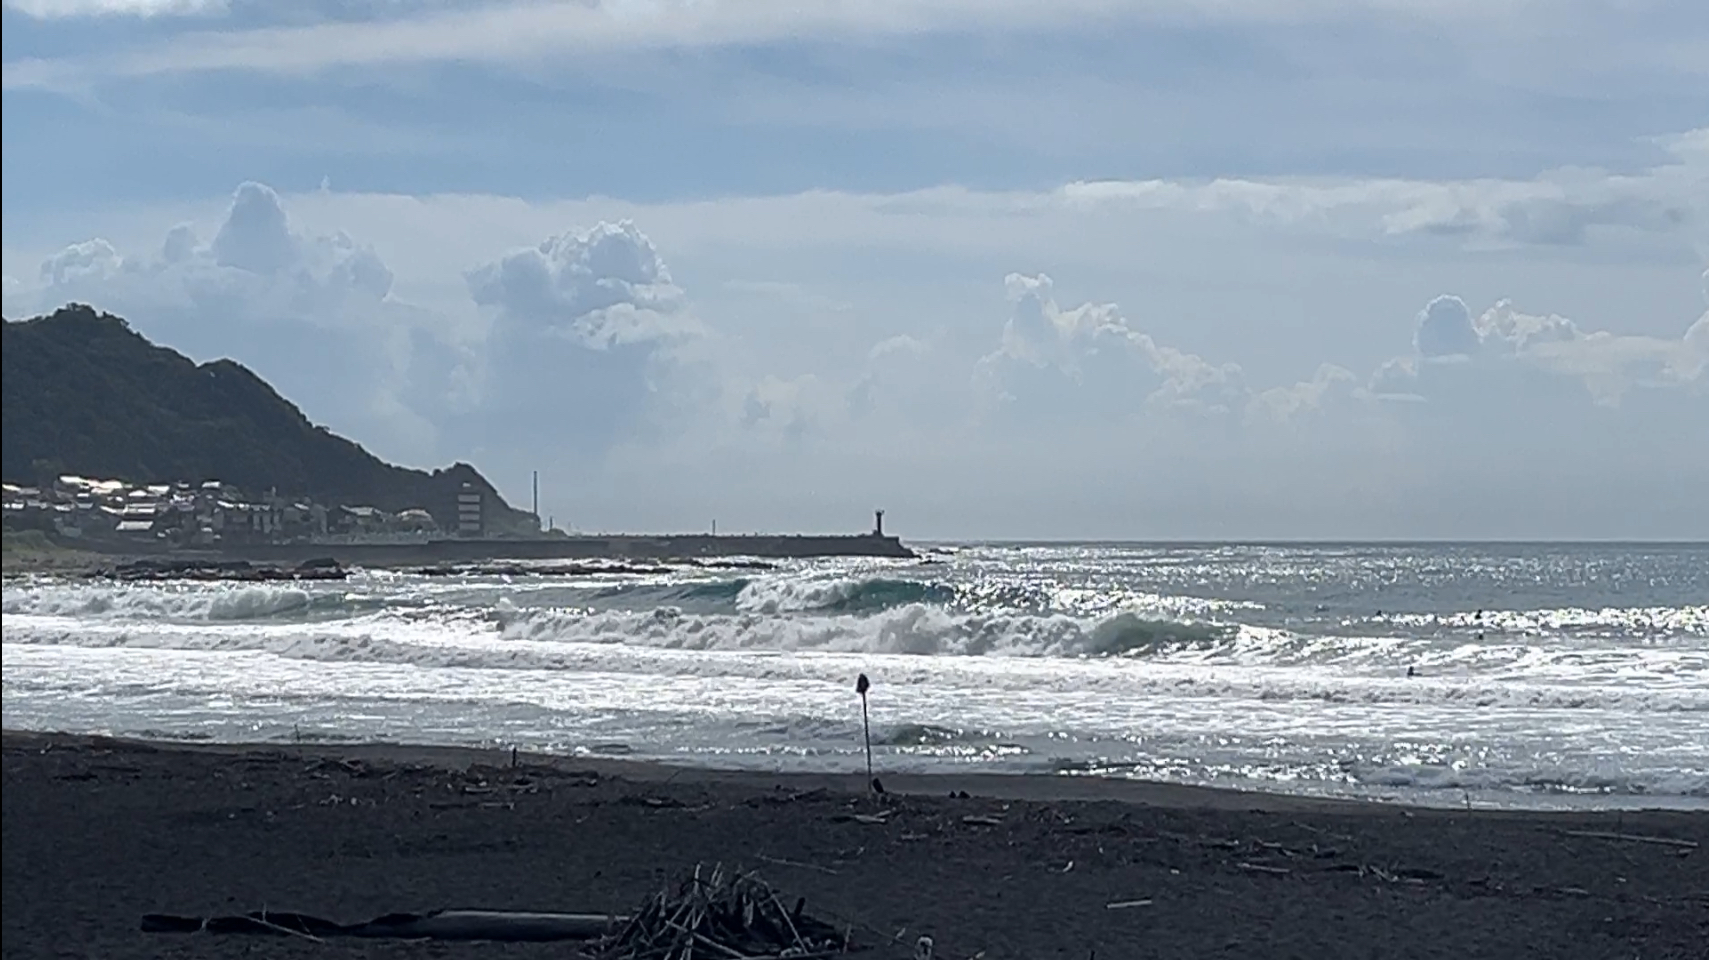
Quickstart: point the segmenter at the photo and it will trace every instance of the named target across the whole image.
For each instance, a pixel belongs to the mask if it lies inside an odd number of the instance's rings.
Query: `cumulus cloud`
[[[1570,319],[1554,314],[1525,314],[1507,300],[1498,301],[1475,317],[1459,297],[1445,294],[1432,300],[1418,315],[1414,335],[1414,354],[1385,361],[1370,378],[1369,392],[1382,397],[1418,399],[1447,390],[1462,389],[1471,378],[1512,378],[1515,371],[1541,373],[1578,380],[1598,404],[1616,406],[1634,387],[1702,389],[1705,368],[1709,368],[1709,311],[1692,323],[1678,339],[1583,330]],[[1457,361],[1467,370],[1451,371]]]
[[[1254,394],[1248,404],[1247,413],[1251,419],[1268,423],[1296,422],[1306,416],[1327,412],[1334,405],[1351,402],[1364,396],[1358,385],[1358,378],[1348,369],[1332,363],[1323,363],[1310,379],[1290,385],[1270,388]]]
[[[391,299],[392,273],[373,250],[342,233],[311,235],[293,230],[281,200],[269,186],[245,182],[237,191],[212,241],[204,244],[188,224],[170,229],[155,254],[126,255],[102,237],[72,244],[45,259],[39,270],[39,283],[24,300],[30,312],[44,312],[70,301],[86,302],[129,318],[143,334],[201,360],[230,355],[246,362],[319,421],[349,432],[377,436],[382,453],[416,462],[433,457],[434,430],[408,398],[410,367],[437,337],[419,338],[417,328],[434,326],[431,314]]]
[[[489,432],[502,417],[505,428],[582,457],[600,454],[646,413],[674,356],[672,348],[701,330],[653,243],[629,221],[558,234],[531,248],[516,250],[466,273],[469,294],[490,322],[481,357],[480,420],[470,425],[477,435]]]
[[[1479,333],[1474,326],[1469,309],[1458,296],[1444,295],[1434,299],[1419,314],[1414,340],[1414,345],[1419,355],[1426,357],[1471,356],[1480,350],[1482,341]]]
[[[137,310],[168,313],[167,307],[190,308],[242,304],[248,306],[222,326],[285,317],[300,318],[326,328],[370,326],[365,307],[387,300],[394,276],[374,251],[342,232],[310,236],[293,231],[280,197],[265,184],[242,183],[211,243],[203,244],[188,223],[169,230],[155,255],[123,256],[109,241],[99,238],[72,244],[46,259],[41,266],[42,298],[48,305],[74,298],[113,301]],[[191,335],[206,331],[191,315],[180,332]],[[155,323],[171,326],[175,319],[164,317]]]
[[[518,492],[535,466],[580,516],[655,528],[711,515],[734,525],[738,505],[757,523],[817,526],[884,504],[898,516],[943,518],[936,533],[993,535],[1070,486],[1092,506],[1040,508],[1030,535],[1157,535],[1156,528],[1102,526],[1115,509],[1181,518],[1172,535],[1310,535],[1355,499],[1375,526],[1333,528],[1347,533],[1442,534],[1439,528],[1380,526],[1438,495],[1433,484],[1527,483],[1620,450],[1627,465],[1606,468],[1627,490],[1661,490],[1636,467],[1667,432],[1690,422],[1709,383],[1709,311],[1676,337],[1620,335],[1518,305],[1445,296],[1392,306],[1401,268],[1365,288],[1396,315],[1397,328],[1360,354],[1340,337],[1374,320],[1331,291],[1297,297],[1310,308],[1285,318],[1269,282],[1247,284],[1241,326],[1220,326],[1204,354],[1179,347],[1211,309],[1143,287],[1168,270],[1145,258],[1123,300],[1145,304],[1143,315],[1097,300],[1067,299],[1047,274],[1015,273],[972,293],[937,260],[893,284],[867,261],[832,258],[848,275],[802,271],[767,245],[735,268],[713,259],[679,220],[625,207],[553,206],[508,229],[440,250],[441,231],[406,219],[434,209],[432,201],[399,202],[373,223],[435,238],[431,269],[393,252],[409,248],[370,225],[389,258],[342,232],[304,226],[351,223],[321,195],[284,202],[265,186],[244,184],[218,224],[174,227],[140,255],[98,238],[27,260],[8,252],[8,305],[27,287],[46,307],[77,298],[131,317],[145,333],[200,356],[229,354],[255,367],[314,415],[392,457],[423,429],[437,460],[466,457]],[[739,271],[788,277],[793,299],[740,300],[721,314],[678,283]],[[454,290],[430,311],[399,300],[428,274],[452,277]],[[1215,526],[1275,509],[1303,518],[1293,527]],[[1345,368],[1400,350],[1363,382]],[[1049,256],[1024,245],[1004,261],[1041,262]],[[1232,272],[1219,265],[1204,283],[1227,284]],[[754,222],[719,216],[740,237]],[[838,304],[837,310],[807,310],[808,297]],[[1702,474],[1684,453],[1678,476]],[[1087,269],[1099,285],[1124,275]]]
[[[1132,327],[1115,304],[1087,303],[1065,311],[1054,301],[1052,280],[1046,275],[1010,274],[1005,280],[1011,311],[996,349],[978,361],[978,377],[992,388],[1001,403],[1032,408],[1042,405],[1056,409],[1063,403],[1120,415],[1136,412],[1141,408],[1191,410],[1206,413],[1227,413],[1242,402],[1245,394],[1240,367],[1232,363],[1214,364],[1195,354],[1157,343],[1151,336]]]
[[[683,297],[654,246],[629,220],[614,224],[602,222],[586,232],[569,232],[546,239],[536,248],[521,250],[471,271],[467,280],[475,303],[497,309],[502,322],[543,328],[595,350],[665,338],[693,330],[683,309]]]
[[[155,254],[127,255],[103,238],[68,245],[41,263],[38,285],[25,297],[8,287],[8,304],[22,300],[30,312],[43,312],[69,301],[87,302],[131,319],[142,333],[199,359],[230,355],[251,366],[316,419],[362,439],[383,455],[415,463],[485,455],[514,471],[513,455],[523,452],[537,461],[592,463],[619,438],[642,436],[693,381],[692,359],[677,350],[702,332],[653,243],[632,222],[598,223],[498,257],[466,271],[467,315],[430,310],[393,297],[394,274],[374,249],[339,231],[319,234],[296,230],[281,198],[265,184],[241,184],[211,240],[203,241],[189,224],[169,229]]]

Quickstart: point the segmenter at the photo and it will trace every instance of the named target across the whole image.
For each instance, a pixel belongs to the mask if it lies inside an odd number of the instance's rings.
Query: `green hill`
[[[467,481],[485,493],[489,532],[537,529],[531,517],[510,507],[472,466],[460,463],[431,473],[387,464],[355,443],[314,424],[250,370],[230,359],[197,364],[175,351],[151,343],[119,318],[73,303],[48,316],[4,323],[0,354],[0,396],[4,405],[0,430],[0,472],[8,482],[28,484],[62,473],[143,483],[219,479],[255,493],[275,489],[284,496],[306,496],[327,504],[369,505],[392,511],[423,506],[448,530],[456,526],[456,494]]]

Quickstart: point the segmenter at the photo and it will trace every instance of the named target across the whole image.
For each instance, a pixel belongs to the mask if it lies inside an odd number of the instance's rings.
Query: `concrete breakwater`
[[[416,543],[291,543],[234,545],[222,552],[227,556],[285,564],[327,557],[347,566],[388,566],[507,560],[637,559],[655,560],[745,556],[771,558],[805,558],[842,556],[914,558],[918,555],[896,537],[869,533],[857,535],[752,535],[748,536],[686,535],[645,536],[641,535],[583,536],[534,539],[447,539]]]

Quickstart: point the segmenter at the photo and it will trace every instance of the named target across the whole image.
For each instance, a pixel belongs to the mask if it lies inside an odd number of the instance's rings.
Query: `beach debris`
[[[682,960],[698,955],[732,958],[817,957],[851,950],[850,932],[805,914],[805,899],[797,899],[792,909],[786,909],[778,893],[756,874],[728,871],[720,865],[698,865],[686,880],[649,898],[620,929],[591,943],[584,953],[594,960],[620,960],[639,957]]]
[[[341,924],[308,914],[262,910],[240,915],[201,918],[150,913],[142,918],[141,930],[154,933],[196,933],[291,936],[320,942],[333,937],[372,939],[420,939],[450,941],[541,942],[594,939],[606,936],[629,917],[600,914],[573,914],[472,910],[442,910],[422,914],[394,913],[356,924]]]
[[[643,806],[656,809],[673,808],[679,808],[687,806],[684,802],[673,797],[665,796],[641,795],[630,795],[620,798],[617,802],[622,805]]]
[[[1689,850],[1699,848],[1699,843],[1693,840],[1649,835],[1642,835],[1616,832],[1581,830],[1562,830],[1562,834],[1571,837],[1672,846]]]
[[[998,826],[1002,825],[1003,821],[1001,817],[988,815],[966,815],[961,818],[962,823],[970,825],[993,826]]]
[[[780,785],[776,793],[751,798],[745,801],[745,805],[752,806],[779,805],[799,802],[825,800],[831,797],[830,791],[824,787],[801,790],[785,793]]]
[[[1289,868],[1277,867],[1242,861],[1236,864],[1237,868],[1243,871],[1262,873],[1272,875],[1287,875],[1292,872]]]
[[[1122,901],[1115,901],[1106,903],[1106,910],[1121,910],[1148,906],[1152,905],[1154,900],[1147,898]]]
[[[913,960],[932,960],[933,956],[934,942],[933,937],[922,935],[917,939],[913,956]]]
[[[1417,884],[1446,879],[1442,873],[1427,868],[1407,867],[1393,867],[1387,868],[1373,864],[1341,863],[1328,866],[1321,872],[1330,873],[1352,873],[1362,877],[1374,877],[1386,883],[1406,883]],[[1488,877],[1469,881],[1475,885],[1489,883]]]
[[[838,874],[837,870],[815,864],[781,858],[773,857],[763,854],[758,854],[757,859],[770,864],[809,870],[833,876]]]

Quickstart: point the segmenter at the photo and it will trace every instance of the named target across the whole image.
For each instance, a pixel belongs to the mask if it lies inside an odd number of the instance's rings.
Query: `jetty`
[[[570,536],[517,539],[448,538],[412,543],[317,542],[236,544],[222,552],[229,557],[277,563],[296,563],[325,557],[347,566],[400,566],[516,560],[681,560],[720,557],[750,557],[772,559],[830,557],[878,557],[912,559],[918,556],[897,537],[875,532],[852,535],[637,535],[631,534]]]

